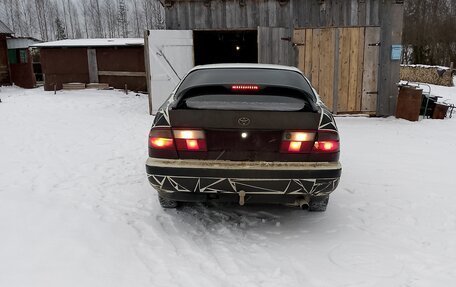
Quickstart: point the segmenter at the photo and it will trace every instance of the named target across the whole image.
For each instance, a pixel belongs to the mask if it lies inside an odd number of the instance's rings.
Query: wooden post
[[[125,94],[128,95],[128,88],[126,83],[125,86]]]
[[[149,31],[145,29],[144,34],[144,49],[146,77],[147,88],[148,92],[148,96],[149,114],[151,115],[153,114],[152,101],[151,80],[150,68],[149,49],[148,36],[149,38]]]
[[[54,95],[56,95],[56,84],[54,84]]]
[[[403,4],[390,1],[384,1],[380,3],[381,44],[380,49],[380,65],[378,87],[377,116],[389,116],[393,115],[396,109],[398,90],[396,85],[400,79],[400,61],[391,60],[391,53],[392,45],[401,44],[402,40],[403,14]]]
[[[98,69],[96,53],[96,49],[90,48],[88,49],[87,50],[88,63],[89,81],[91,83],[98,83],[99,81]]]

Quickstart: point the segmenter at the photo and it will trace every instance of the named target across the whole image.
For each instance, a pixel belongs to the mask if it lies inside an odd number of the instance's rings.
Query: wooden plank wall
[[[369,26],[379,26],[379,3],[385,0],[327,0],[323,1],[313,0],[291,0],[282,6],[278,0],[245,0],[245,5],[240,5],[240,0],[221,0],[203,1],[181,0],[168,0],[165,9],[166,29],[219,29],[242,28],[255,28],[259,26],[270,27],[324,27]]]
[[[357,113],[362,112],[375,113],[376,109],[378,64],[379,60],[379,51],[378,46],[370,46],[371,42],[375,44],[379,36],[379,27],[359,27],[357,28],[334,28],[296,29],[294,33],[294,41],[298,46],[298,67],[310,80],[312,84],[319,93],[322,100],[333,112],[344,113]]]
[[[284,39],[289,38],[292,33],[291,29],[285,28],[263,27],[258,27],[258,62],[263,64],[294,65],[295,59],[294,52],[290,41]]]
[[[283,27],[291,30],[295,28],[313,28],[375,26],[381,27],[380,67],[378,78],[378,98],[376,110],[378,115],[392,115],[395,110],[397,95],[396,83],[399,79],[399,63],[390,60],[391,44],[401,44],[403,9],[402,1],[389,0],[290,0],[283,5],[277,0],[245,0],[245,5],[241,5],[239,0],[164,0],[165,10],[166,28],[180,30],[211,29],[239,29],[263,27]],[[336,108],[348,106],[344,97],[342,103],[336,103]],[[364,110],[372,110],[375,103],[371,100],[372,103],[362,109]],[[359,102],[350,103],[350,107],[360,107]],[[306,38],[314,38],[314,35],[305,35]],[[306,58],[311,56],[306,49]],[[337,35],[337,37],[348,37],[345,35]],[[355,89],[352,81],[351,90]],[[365,103],[367,96],[363,94]],[[339,80],[337,75],[333,80]],[[305,70],[313,67],[306,66]],[[340,68],[347,68],[343,64]],[[296,54],[291,57],[296,59]],[[355,79],[358,84],[360,79]],[[357,77],[361,77],[358,72]],[[356,94],[360,94],[357,89]]]
[[[4,35],[0,35],[0,85],[3,84],[10,84],[10,76],[8,60],[7,48],[7,44],[6,39]]]

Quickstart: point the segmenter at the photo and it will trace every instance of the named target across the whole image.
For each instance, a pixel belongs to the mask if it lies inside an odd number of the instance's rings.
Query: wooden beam
[[[89,81],[92,83],[97,83],[99,82],[98,77],[98,67],[97,62],[96,49],[90,48],[88,48],[87,51],[88,66],[89,74]]]
[[[138,72],[120,71],[98,71],[98,75],[101,76],[116,76],[133,77],[146,77],[146,72]]]
[[[149,30],[144,30],[144,54],[146,74],[146,84],[147,82],[148,99],[149,113],[151,116],[153,112],[152,107],[151,86],[151,77],[150,68],[149,47]]]

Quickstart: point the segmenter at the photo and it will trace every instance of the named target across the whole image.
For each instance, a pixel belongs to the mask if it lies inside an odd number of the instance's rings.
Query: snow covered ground
[[[292,208],[276,206],[187,206],[180,210],[164,210],[159,207],[155,193],[147,182],[144,165],[147,154],[147,135],[152,119],[147,113],[147,97],[113,91],[75,91],[58,93],[2,87],[0,94],[0,186],[0,286],[59,286],[382,286],[452,286],[456,278],[456,185],[454,169],[456,165],[456,119],[426,120],[414,123],[396,119],[338,118],[342,141],[343,178],[339,187],[331,198],[327,213],[310,213]],[[456,102],[456,88],[444,91],[446,99]]]

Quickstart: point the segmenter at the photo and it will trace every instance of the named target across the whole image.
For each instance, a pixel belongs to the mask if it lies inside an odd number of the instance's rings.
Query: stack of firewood
[[[446,86],[454,86],[453,80],[454,70],[450,68],[439,67],[435,66],[413,65],[402,65],[400,71],[400,76],[401,80],[406,81],[424,83]]]

